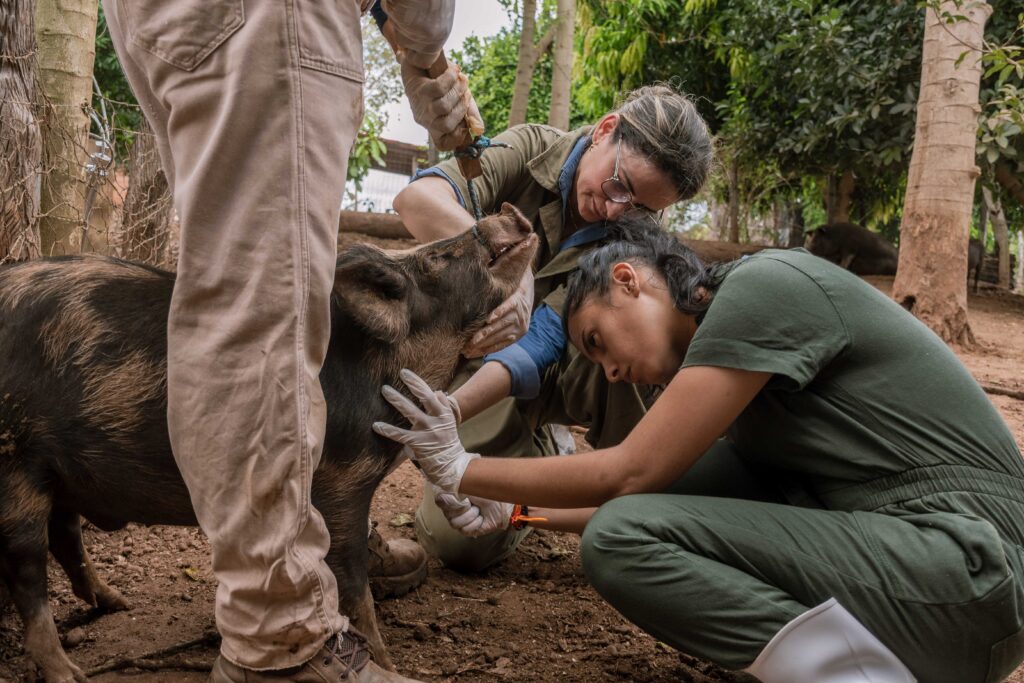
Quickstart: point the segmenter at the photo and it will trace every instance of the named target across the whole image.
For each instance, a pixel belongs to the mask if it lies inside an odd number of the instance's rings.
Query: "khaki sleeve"
[[[532,180],[528,165],[530,160],[544,151],[557,137],[557,131],[536,125],[524,124],[507,130],[491,139],[510,145],[512,148],[488,148],[481,157],[482,175],[473,182],[484,214],[498,212],[502,202],[512,200],[519,189]],[[459,168],[457,159],[453,157],[437,165],[455,185],[465,202],[466,209],[470,210],[468,185]]]
[[[557,287],[553,290],[540,302],[547,305],[561,318],[563,312],[563,308],[567,294],[567,290],[566,286],[562,285]]]

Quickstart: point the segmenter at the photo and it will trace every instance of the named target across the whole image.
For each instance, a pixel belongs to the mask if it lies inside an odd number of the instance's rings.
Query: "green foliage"
[[[385,122],[383,117],[375,111],[367,110],[355,143],[349,156],[348,164],[347,179],[353,181],[357,193],[361,191],[363,179],[373,166],[384,166],[384,156],[387,152],[387,147],[381,138]]]
[[[461,50],[453,51],[451,57],[469,77],[469,84],[489,133],[495,134],[506,129],[512,100],[518,55],[519,30],[504,28],[497,35],[490,37],[469,36],[464,42]],[[552,62],[549,54],[545,54],[536,64],[527,109],[527,122],[546,122],[550,104]],[[538,33],[544,32],[538,26]]]
[[[1024,3],[1019,0],[993,0],[993,13],[986,27],[986,45],[982,60],[984,70],[980,96],[982,108],[979,124],[977,151],[980,163],[988,169],[999,163],[1008,163],[1019,172],[1024,171],[1024,136],[1020,135],[1024,127]]]
[[[452,51],[451,57],[469,77],[469,85],[480,110],[488,132],[493,135],[506,129],[514,90],[521,26],[518,5],[510,0],[502,0],[514,22],[513,27],[501,29],[498,34],[488,37],[471,36],[464,41],[462,49]],[[542,55],[535,67],[527,107],[527,122],[547,122],[550,108],[552,68],[552,60],[549,52]],[[554,21],[555,4],[550,0],[541,0],[536,25],[535,40],[539,41]],[[581,87],[579,79],[573,79],[571,98],[570,128],[575,128],[592,120],[578,105]],[[581,42],[577,34],[577,45]]]
[[[115,158],[126,159],[134,132],[138,129],[142,116],[141,111],[133,93],[123,73],[111,40],[102,6],[100,6],[98,15],[94,69],[94,76],[104,100],[110,124],[114,131],[115,140],[111,141],[115,148]],[[100,102],[94,101],[93,106],[97,111],[101,110]]]

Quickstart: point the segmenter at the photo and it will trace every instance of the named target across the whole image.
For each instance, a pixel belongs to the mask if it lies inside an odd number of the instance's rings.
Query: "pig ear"
[[[532,226],[530,223],[517,207],[508,202],[503,202],[499,215],[512,217],[519,222],[520,225],[528,231],[532,231]]]
[[[361,246],[352,248],[338,258],[333,291],[336,301],[363,329],[376,338],[389,343],[401,341],[409,335],[409,321],[407,313],[408,280],[396,261],[379,250]]]

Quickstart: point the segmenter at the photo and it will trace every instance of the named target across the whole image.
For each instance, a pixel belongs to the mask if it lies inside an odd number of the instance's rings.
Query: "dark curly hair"
[[[696,316],[707,310],[722,279],[717,268],[706,266],[697,255],[674,236],[655,226],[645,217],[628,214],[609,227],[608,243],[579,258],[576,271],[568,278],[567,293],[562,312],[562,322],[568,338],[568,320],[591,296],[607,296],[611,282],[611,268],[615,263],[627,262],[637,266],[647,266],[660,275],[666,282],[675,307],[682,312]]]

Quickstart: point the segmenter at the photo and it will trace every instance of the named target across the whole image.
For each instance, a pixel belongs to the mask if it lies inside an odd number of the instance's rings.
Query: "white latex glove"
[[[388,39],[401,54],[401,60],[424,70],[432,65],[441,51],[452,27],[455,5],[455,0],[382,0],[382,8],[388,16],[387,27]]]
[[[409,447],[414,460],[419,463],[424,474],[433,483],[446,492],[457,493],[463,475],[470,461],[481,456],[466,452],[459,439],[456,414],[445,392],[432,390],[424,380],[408,369],[402,369],[399,375],[410,391],[423,405],[422,409],[392,387],[386,385],[382,390],[383,397],[410,421],[411,429],[404,429],[382,422],[374,422],[373,429],[376,433]]]
[[[508,529],[511,516],[514,508],[514,504],[473,497],[463,498],[444,491],[432,484],[435,502],[448,519],[450,526],[466,536],[477,537]]]
[[[529,328],[534,300],[534,276],[531,269],[527,268],[516,291],[511,295],[492,312],[483,328],[472,337],[463,352],[467,358],[476,358],[499,350],[513,343],[524,336]]]
[[[407,96],[409,100],[415,121],[426,128],[440,151],[452,150],[465,140],[467,129],[471,137],[482,134],[484,127],[478,107],[468,88],[468,78],[462,73],[457,65],[449,61],[445,72],[435,79],[430,77],[423,68],[406,60],[402,63],[401,74]]]

